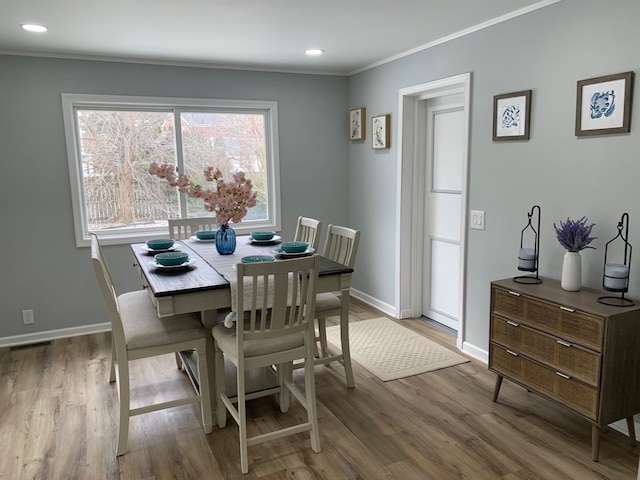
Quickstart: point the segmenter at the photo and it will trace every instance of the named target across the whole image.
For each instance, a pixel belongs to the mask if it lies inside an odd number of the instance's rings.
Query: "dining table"
[[[232,309],[232,283],[236,274],[235,265],[241,262],[243,257],[262,255],[272,256],[277,261],[291,257],[279,249],[280,238],[276,236],[273,241],[254,241],[250,235],[236,236],[236,249],[232,254],[222,255],[217,252],[214,240],[200,240],[196,236],[175,241],[171,250],[189,254],[188,264],[176,269],[159,266],[154,257],[157,252],[149,249],[145,243],[130,244],[135,259],[134,266],[139,272],[142,282],[142,287],[148,291],[150,300],[157,309],[159,322],[163,317],[187,313],[198,313],[204,327],[209,330],[224,320],[225,316]],[[317,292],[342,292],[342,308],[348,312],[350,283],[353,269],[320,255],[320,262]],[[248,374],[247,383],[253,385],[253,392],[273,387],[273,373],[262,370]],[[186,371],[195,389],[199,388],[194,352],[188,351],[179,354]],[[213,392],[215,384],[214,348],[212,335],[207,335],[207,365],[210,383]],[[235,370],[229,366],[226,372],[228,391],[235,391]],[[305,255],[317,253],[309,248]],[[211,400],[215,412],[215,393]]]

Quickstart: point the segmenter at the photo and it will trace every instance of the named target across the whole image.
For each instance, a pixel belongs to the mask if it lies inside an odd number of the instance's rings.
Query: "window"
[[[62,100],[71,182],[76,243],[79,247],[89,245],[88,232],[97,232],[106,243],[128,243],[167,233],[167,219],[213,215],[205,210],[201,200],[186,197],[160,179],[147,173],[150,162],[175,164],[179,172],[188,175],[193,182],[208,186],[202,173],[205,167],[212,166],[221,170],[226,180],[241,169],[252,182],[257,193],[257,205],[251,209],[240,224],[233,226],[240,234],[251,230],[280,228],[279,177],[277,146],[277,106],[275,102],[233,101],[193,99],[62,94]]]

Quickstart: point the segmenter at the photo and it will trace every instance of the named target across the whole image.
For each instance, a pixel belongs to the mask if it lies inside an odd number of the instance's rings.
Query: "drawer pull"
[[[572,345],[571,343],[561,340],[557,340],[557,344],[558,343],[562,345],[567,347],[571,347]]]
[[[519,296],[517,297],[521,296],[521,294],[517,292],[509,291],[509,294],[516,296]]]
[[[557,375],[565,379],[570,379],[572,378],[568,375],[564,374],[560,372],[556,372]]]
[[[518,356],[518,353],[512,351],[508,349],[506,350],[507,352],[508,353],[514,356]]]
[[[515,327],[519,327],[519,324],[515,322],[508,320],[505,322],[510,325]]]
[[[569,307],[560,306],[560,309],[567,311],[572,313],[575,312],[575,309],[567,308]]]
[[[133,266],[134,268],[139,266],[138,263],[133,263]]]

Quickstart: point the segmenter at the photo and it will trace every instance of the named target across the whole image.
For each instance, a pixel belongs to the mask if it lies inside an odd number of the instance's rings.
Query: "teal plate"
[[[253,263],[270,262],[275,260],[276,259],[272,256],[262,255],[254,255],[250,256],[246,256],[241,258],[241,262],[244,263]]]

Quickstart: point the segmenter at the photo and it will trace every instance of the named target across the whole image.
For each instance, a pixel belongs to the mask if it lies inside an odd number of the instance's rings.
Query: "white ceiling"
[[[0,5],[0,53],[132,61],[152,63],[230,67],[316,73],[350,74],[463,33],[554,3],[559,0],[328,0],[321,2],[299,0],[45,0],[1,0]],[[48,26],[49,32],[42,34],[29,33],[18,27],[22,23],[39,23]],[[326,50],[322,57],[306,57],[303,50],[314,47]]]

